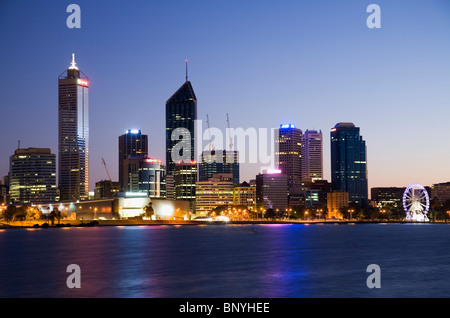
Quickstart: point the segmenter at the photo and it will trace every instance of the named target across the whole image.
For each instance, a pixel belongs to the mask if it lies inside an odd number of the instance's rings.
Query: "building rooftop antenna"
[[[71,67],[70,65],[69,69],[73,69],[78,70],[78,67],[76,66],[75,57],[75,53],[72,53],[72,58]]]
[[[185,60],[186,70],[186,83],[188,80],[188,59]]]

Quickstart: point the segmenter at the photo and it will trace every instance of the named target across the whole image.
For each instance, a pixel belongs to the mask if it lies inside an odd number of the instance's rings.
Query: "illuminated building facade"
[[[165,169],[165,167],[162,163],[162,161],[141,155],[133,155],[122,161],[126,172],[124,175],[124,192],[142,193],[146,193],[148,197],[155,198],[166,198]]]
[[[434,198],[438,199],[439,203],[443,204],[450,200],[450,182],[446,182],[446,183],[433,184],[431,188],[431,198],[434,199]]]
[[[366,147],[366,143],[360,135],[360,128],[351,123],[338,123],[335,127],[331,129],[331,172],[332,190],[339,191],[348,192],[350,202],[354,202],[362,206],[367,206],[368,202],[368,189],[367,170]]]
[[[402,201],[403,195],[407,187],[376,187],[371,189],[371,200],[375,202],[377,206],[382,207],[389,204],[389,205],[400,206],[402,205]]]
[[[60,194],[60,200],[70,200],[74,201],[87,199],[89,194],[89,97],[89,79],[77,68],[73,54],[71,66],[58,77],[58,101],[59,121],[58,128],[59,132],[58,139],[58,178]]]
[[[219,206],[231,206],[233,202],[233,187],[232,174],[214,174],[213,177],[206,181],[200,181],[196,183],[196,202],[195,207],[196,211],[196,215],[202,216],[206,216],[215,208]]]
[[[288,188],[301,184],[302,178],[302,165],[301,161],[302,159],[301,155],[302,147],[301,143],[302,133],[301,129],[297,128],[291,124],[282,124],[275,132],[275,153],[276,159],[275,159],[277,167],[287,176],[288,184]]]
[[[256,186],[251,186],[248,182],[244,182],[234,187],[233,188],[233,205],[238,206],[243,206],[247,207],[250,211],[256,211]]]
[[[195,207],[196,184],[197,180],[197,162],[195,161],[185,162],[183,161],[175,164],[175,169],[173,173],[174,195],[174,200],[182,200],[189,201],[191,210],[194,211]]]
[[[57,194],[56,187],[56,156],[47,148],[29,148],[27,149],[17,149],[14,154],[10,158],[10,175],[9,180],[10,198],[11,204],[24,204],[35,203],[54,202]]]
[[[310,130],[306,130],[302,135],[301,142],[302,151],[301,152],[302,174],[302,181],[308,181],[321,180],[323,177],[323,140],[321,131]]]
[[[267,170],[260,174],[256,175],[256,196],[257,210],[262,208],[266,210],[270,208],[275,210],[284,211],[288,208],[288,176],[280,170]]]
[[[215,150],[207,151],[202,152],[198,166],[198,181],[206,181],[213,177],[214,174],[226,174],[231,173],[232,175],[233,185],[239,185],[239,164],[238,151]]]
[[[329,192],[327,195],[327,201],[328,217],[331,218],[342,218],[341,208],[347,208],[349,205],[349,194],[348,192],[338,191],[332,191],[334,192]]]
[[[124,160],[131,156],[140,155],[144,156],[148,156],[148,136],[143,134],[142,134],[140,130],[127,130],[125,134],[119,136],[119,182],[121,191],[125,191],[126,185],[125,179],[127,178],[128,172],[124,164]]]

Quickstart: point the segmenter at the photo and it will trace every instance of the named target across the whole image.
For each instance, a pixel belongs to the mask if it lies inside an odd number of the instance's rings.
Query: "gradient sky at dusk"
[[[101,159],[105,158],[112,179],[118,180],[118,137],[127,129],[140,129],[149,136],[149,152],[152,157],[165,160],[165,102],[185,81],[185,59],[189,59],[189,77],[198,98],[198,119],[205,120],[208,113],[211,126],[226,129],[226,112],[232,127],[278,128],[281,123],[292,123],[302,129],[321,129],[324,135],[324,178],[330,180],[330,128],[339,122],[354,122],[367,142],[369,186],[406,186],[411,183],[429,184],[450,181],[450,6],[449,0],[407,1],[363,0],[307,0],[303,1],[245,0],[215,1],[198,0],[132,1],[55,1],[8,0],[0,2],[0,115],[0,176],[7,175],[10,157],[21,140],[21,147],[48,147],[57,155],[58,119],[57,78],[70,64],[72,52],[76,54],[77,66],[90,78],[90,155],[91,189],[95,182],[107,178]],[[368,29],[366,8],[372,2],[381,6],[382,29]],[[68,29],[66,8],[71,2],[81,6],[81,29]],[[251,165],[241,170],[241,181],[252,179],[259,171],[259,165]]]

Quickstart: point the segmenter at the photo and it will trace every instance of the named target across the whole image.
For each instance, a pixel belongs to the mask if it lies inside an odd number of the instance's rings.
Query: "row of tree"
[[[312,208],[308,208],[303,206],[294,206],[286,211],[279,211],[275,209],[267,209],[263,211],[252,211],[242,206],[236,206],[230,207],[222,205],[212,210],[209,214],[210,216],[229,215],[235,215],[229,211],[239,211],[237,217],[241,219],[260,219],[261,217],[267,219],[316,219],[329,218],[330,214],[327,210],[327,206],[317,206]],[[370,206],[362,207],[354,203],[350,203],[348,207],[339,209],[338,214],[344,219],[351,219],[373,221],[401,221],[405,219],[406,215],[402,204],[389,204],[382,207],[374,207]],[[442,204],[436,199],[432,199],[430,203],[428,214],[428,218],[432,221],[450,221],[450,199]]]
[[[42,213],[42,211],[36,207],[24,205],[22,206],[9,205],[3,212],[1,215],[2,219],[7,222],[22,221],[32,221],[43,220],[51,222],[52,225],[54,225],[56,220],[60,225],[60,221],[68,216],[67,213],[59,211],[59,210],[56,206],[53,210],[48,213]]]

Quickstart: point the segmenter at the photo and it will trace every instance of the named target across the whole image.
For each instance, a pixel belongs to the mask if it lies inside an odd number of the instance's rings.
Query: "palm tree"
[[[144,207],[144,214],[143,212],[144,217],[151,219],[151,218],[154,214],[154,210],[152,206],[152,202],[149,202],[147,206]]]

